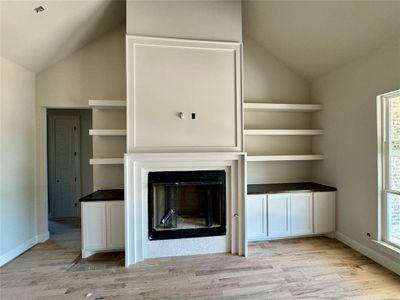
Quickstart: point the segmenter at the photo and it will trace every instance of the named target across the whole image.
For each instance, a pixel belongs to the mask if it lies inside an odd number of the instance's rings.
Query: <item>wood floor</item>
[[[78,222],[64,222],[51,224],[51,240],[36,246],[0,270],[0,300],[9,299],[290,299],[294,298],[309,299],[400,299],[400,277],[382,267],[337,241],[326,238],[311,238],[258,243],[250,245],[250,256],[246,258],[225,254],[168,258],[148,260],[130,268],[123,268],[123,253],[97,255],[84,261],[80,257],[80,231]]]

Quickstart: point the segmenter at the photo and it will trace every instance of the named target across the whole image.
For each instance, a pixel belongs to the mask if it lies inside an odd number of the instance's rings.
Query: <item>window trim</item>
[[[388,168],[387,160],[390,155],[390,147],[388,146],[388,142],[390,135],[390,118],[388,117],[390,114],[389,98],[396,96],[400,96],[400,89],[377,96],[377,137],[378,145],[377,150],[378,158],[377,162],[378,170],[378,232],[377,242],[388,245],[388,247],[393,248],[400,249],[400,245],[389,241],[388,236],[388,230],[387,201],[387,195],[390,194],[400,195],[400,190],[393,190],[389,188],[390,168]]]

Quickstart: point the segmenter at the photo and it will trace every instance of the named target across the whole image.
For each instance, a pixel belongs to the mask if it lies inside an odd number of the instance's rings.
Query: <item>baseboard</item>
[[[368,257],[376,262],[397,274],[400,275],[400,264],[389,256],[390,255],[385,255],[356,241],[344,234],[339,232],[335,232],[335,238],[340,241],[357,251]]]
[[[49,232],[45,232],[47,233],[41,234],[36,236],[36,241],[37,243],[41,243],[47,241],[50,237],[50,236]]]
[[[0,267],[1,267],[8,263],[32,247],[39,243],[41,243],[49,239],[49,232],[46,232],[46,233],[35,236],[29,240],[11,250],[4,254],[0,256]]]

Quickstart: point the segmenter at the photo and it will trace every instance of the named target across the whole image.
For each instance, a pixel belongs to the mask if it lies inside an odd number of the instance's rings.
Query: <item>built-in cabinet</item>
[[[95,201],[91,202],[82,202],[81,212],[82,210],[82,257],[85,258],[97,252],[115,250],[123,250],[125,245],[124,238],[124,201]]]
[[[335,231],[335,192],[315,192],[313,195],[314,199],[313,204],[314,218],[313,222],[314,226],[314,233],[319,234],[327,233]]]
[[[290,194],[276,194],[272,195],[267,195],[267,233],[269,237],[275,237],[286,236],[290,234],[290,222],[289,218],[290,200]]]
[[[313,233],[313,193],[291,193],[290,196],[290,209],[289,213],[290,219],[290,235],[305,235]]]
[[[248,234],[248,238],[252,240],[261,240],[268,237],[267,224],[267,195],[247,195],[246,219],[248,220],[246,226]]]
[[[264,194],[248,195],[246,201],[247,236],[249,241],[265,240],[267,239],[291,237],[318,234],[327,234],[335,231],[335,192],[311,192],[307,193],[284,193]]]

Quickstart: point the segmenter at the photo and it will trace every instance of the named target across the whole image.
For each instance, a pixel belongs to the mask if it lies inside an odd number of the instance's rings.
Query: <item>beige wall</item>
[[[20,251],[24,251],[36,242],[36,232],[34,206],[35,208],[35,178],[34,174],[35,162],[35,116],[34,112],[35,94],[35,75],[26,69],[8,60],[1,57],[0,71],[1,69],[0,88],[1,93],[0,112],[0,231],[0,266]]]
[[[36,107],[37,125],[37,176],[38,182],[37,199],[38,229],[39,233],[47,231],[47,181],[46,158],[46,119],[45,108],[79,108],[88,107],[88,99],[126,100],[125,51],[125,26],[121,26],[91,43],[58,63],[37,74],[36,83],[36,95],[37,103]],[[105,172],[96,167],[93,168],[94,183],[94,189],[101,188],[97,182],[113,182],[115,188],[119,188],[123,183],[123,166],[116,168],[111,167],[109,172]],[[93,128],[102,128],[102,122],[108,122],[108,117],[99,112],[93,111]],[[102,148],[102,142],[94,139],[92,144]],[[115,118],[124,124],[125,115],[115,117]],[[104,148],[108,149],[107,144],[103,137]],[[125,146],[118,150],[123,154]],[[104,176],[110,177],[109,181]]]
[[[269,53],[264,47],[248,36],[244,35],[243,44],[244,42],[244,97],[246,101],[258,102],[291,103],[306,103],[310,102],[310,87],[309,82],[305,80],[279,60]]]
[[[119,99],[124,100],[126,96],[125,69],[125,27],[122,26],[105,35],[56,64],[37,74],[37,101],[39,106],[75,106],[77,107],[88,106],[88,99]]]
[[[366,247],[378,249],[370,239],[377,239],[378,217],[377,157],[376,97],[380,94],[395,90],[400,88],[400,40],[398,39],[374,52],[338,69],[314,82],[312,86],[312,94],[313,102],[324,104],[324,111],[314,119],[314,126],[325,128],[325,135],[314,142],[314,149],[325,154],[325,161],[314,163],[313,172],[313,180],[338,187],[337,200],[337,231]],[[367,232],[371,233],[371,238],[367,237]]]
[[[241,0],[208,0],[186,1],[175,0],[165,1],[127,0],[127,33],[133,35],[184,38],[206,40],[231,41],[242,41],[241,7]]]
[[[257,42],[245,35],[244,40],[244,102],[309,103],[310,101],[310,86],[308,82],[300,77],[281,62],[270,54]],[[267,183],[307,181],[311,179],[311,162],[250,162],[248,166],[248,183]],[[254,137],[245,137],[245,151],[254,155],[271,154],[309,154],[311,150],[311,138],[305,137],[267,137],[258,136]],[[258,112],[246,112],[244,118],[245,128],[252,129],[282,129],[311,128],[311,118],[309,114]]]

